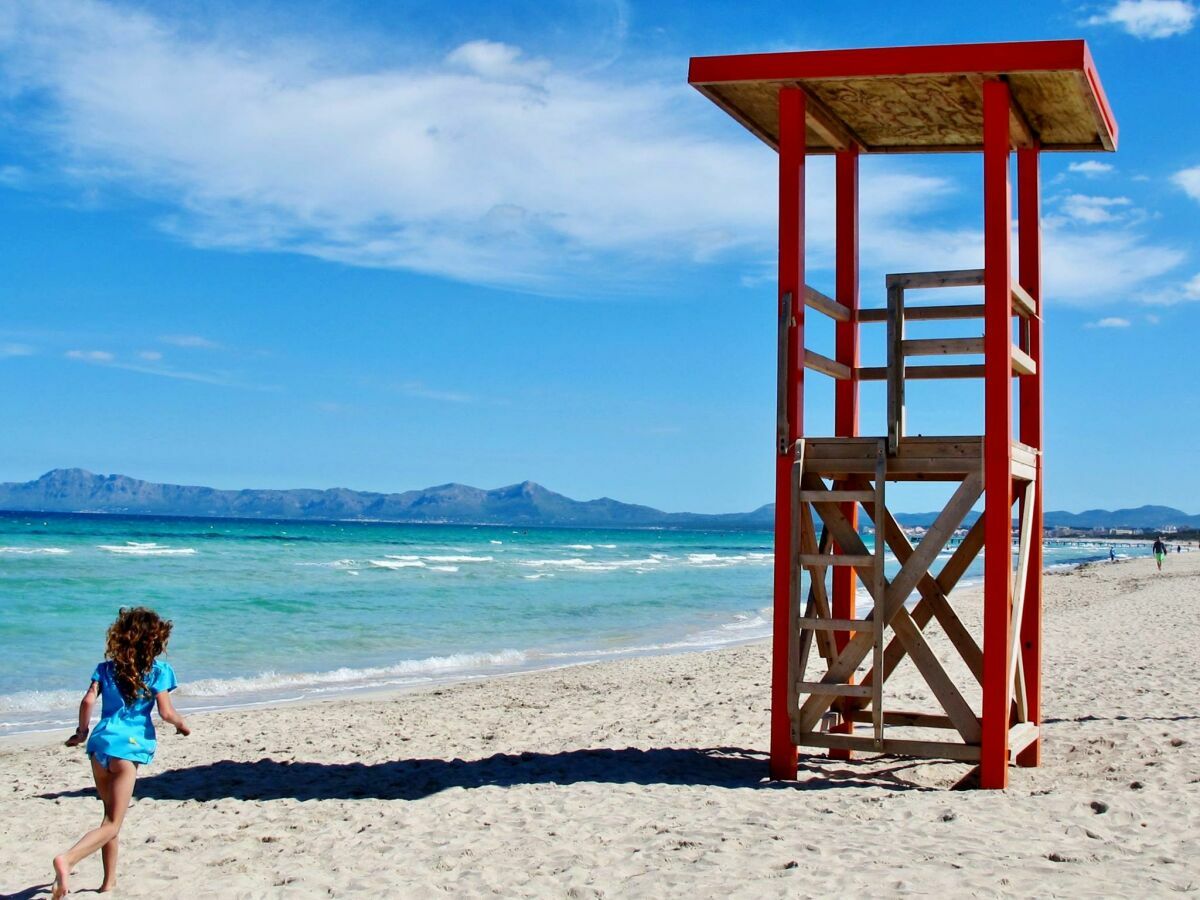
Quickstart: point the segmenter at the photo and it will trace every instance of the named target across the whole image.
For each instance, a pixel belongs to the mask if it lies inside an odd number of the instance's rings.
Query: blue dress
[[[151,715],[157,694],[177,688],[176,674],[168,662],[159,660],[155,661],[145,681],[149,691],[128,705],[120,692],[115,678],[113,661],[106,660],[98,665],[90,679],[98,684],[102,699],[101,719],[91,734],[86,746],[87,752],[106,769],[110,758],[121,758],[137,763],[151,763],[156,749],[156,734]]]

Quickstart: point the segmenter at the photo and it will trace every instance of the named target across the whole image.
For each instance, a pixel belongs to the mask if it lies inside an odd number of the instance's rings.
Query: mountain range
[[[424,523],[599,527],[771,528],[775,504],[767,504],[749,512],[724,514],[669,513],[650,507],[604,498],[585,501],[574,500],[530,481],[489,490],[454,483],[391,494],[346,489],[232,490],[154,483],[122,475],[100,475],[76,468],[52,470],[34,481],[0,483],[0,510],[19,511],[271,519],[342,520],[348,519]],[[1166,506],[1144,506],[1133,509],[1046,512],[1047,527],[1106,528],[1200,528],[1200,517]],[[905,526],[929,526],[937,513],[897,514]]]

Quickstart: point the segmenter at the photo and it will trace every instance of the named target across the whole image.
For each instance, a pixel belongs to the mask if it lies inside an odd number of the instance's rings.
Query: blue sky
[[[1194,70],[1200,51],[1197,6],[1182,0],[1104,2],[816,4],[553,2],[497,4],[11,0],[0,9],[0,398],[5,434],[0,480],[28,480],[57,465],[223,487],[329,486],[395,491],[457,480],[489,488],[529,478],[580,499],[605,495],[673,510],[726,511],[752,508],[771,499],[773,478],[775,155],[685,84],[688,56],[768,50],[1079,37],[1088,39],[1122,132],[1119,154],[1048,154],[1044,164],[1048,507],[1073,509],[1159,503],[1200,510],[1197,338],[1200,334],[1200,114]],[[937,156],[863,160],[863,305],[882,304],[884,272],[980,265],[979,158]],[[831,291],[832,169],[822,160],[810,165],[809,283]],[[975,386],[912,401],[915,431],[967,432],[978,428]],[[825,430],[832,387],[818,375],[810,379],[810,431]],[[865,394],[864,433],[883,433],[881,394]],[[867,332],[866,361],[882,352],[882,333]]]

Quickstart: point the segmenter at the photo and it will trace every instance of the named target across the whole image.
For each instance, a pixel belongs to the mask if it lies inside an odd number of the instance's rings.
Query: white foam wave
[[[299,688],[317,688],[334,685],[343,686],[397,678],[453,674],[483,669],[518,666],[527,661],[526,653],[514,650],[504,650],[496,653],[456,654],[413,660],[404,660],[393,665],[361,668],[344,667],[329,671],[309,673],[283,673],[268,671],[252,676],[223,679],[203,679],[182,684],[178,692],[180,697],[211,697]]]
[[[489,556],[459,555],[403,555],[387,554],[384,558],[404,562],[465,563],[480,563],[493,562],[495,557]]]
[[[69,554],[71,551],[67,549],[55,547],[30,547],[8,546],[0,546],[0,553],[5,553],[21,555],[62,555]]]
[[[564,546],[568,549],[583,550],[590,550],[594,549],[594,545],[590,544],[569,544]]]
[[[552,568],[583,572],[607,572],[625,569],[632,569],[637,570],[659,565],[662,560],[651,557],[639,559],[617,560],[587,560],[576,557],[565,559],[543,559],[523,560],[519,563],[524,566],[538,568]]]
[[[99,545],[99,549],[119,555],[142,556],[185,556],[194,555],[197,551],[193,548],[174,548],[163,546],[153,542],[145,543],[131,541],[121,545]]]
[[[436,571],[452,573],[460,571],[460,566],[446,565],[436,565],[428,567],[430,571]]]
[[[368,560],[369,566],[385,569],[396,570],[410,568],[426,568],[426,563],[420,560],[380,559],[382,560]]]
[[[82,690],[74,691],[59,690],[61,691],[26,691],[0,696],[0,714],[7,713],[36,712],[67,708],[78,703],[83,693]]]

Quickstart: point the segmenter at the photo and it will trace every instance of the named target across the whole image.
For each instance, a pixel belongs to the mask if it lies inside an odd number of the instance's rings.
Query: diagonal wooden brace
[[[903,609],[905,600],[932,563],[982,492],[982,475],[976,472],[963,481],[913,554],[887,586],[884,597],[874,597],[875,604],[870,616],[880,628],[900,616],[900,626],[892,625],[914,657],[933,689],[964,737],[977,731],[978,721],[925,643],[907,610]],[[832,662],[823,681],[829,683],[844,683],[871,650],[874,637],[870,632],[860,632],[853,636],[837,659]],[[865,546],[836,503],[815,502],[814,505],[841,548],[852,553],[865,553]],[[797,717],[797,730],[810,732],[833,701],[830,696],[812,694],[804,702]],[[806,487],[824,489],[823,483],[814,478]],[[874,594],[874,585],[866,584],[867,591]]]

